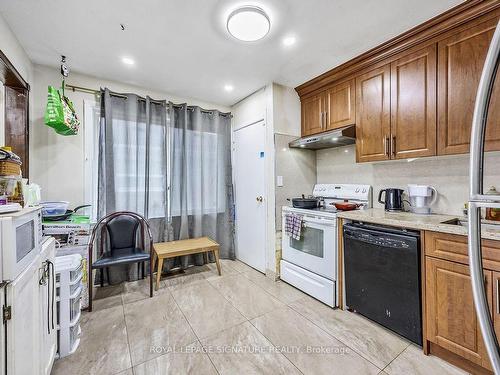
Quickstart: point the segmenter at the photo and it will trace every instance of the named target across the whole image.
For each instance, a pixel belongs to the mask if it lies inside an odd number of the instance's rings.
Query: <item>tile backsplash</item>
[[[276,205],[275,215],[275,220],[276,230],[281,230],[281,207],[290,205],[288,198],[300,197],[303,194],[307,195],[311,194],[316,180],[316,152],[311,150],[306,150],[292,149],[288,148],[288,143],[298,137],[275,133],[275,147],[276,151],[275,158],[276,167],[275,174],[283,178],[283,186],[276,188],[276,197],[275,201]]]
[[[468,200],[469,182],[469,155],[464,155],[433,157],[414,159],[368,163],[355,163],[355,145],[338,148],[320,150],[316,152],[317,183],[361,183],[373,185],[373,195],[374,207],[383,207],[376,200],[379,190],[390,187],[406,189],[409,183],[433,185],[439,193],[437,202],[433,205],[433,212],[445,214],[460,215],[464,204]],[[485,174],[484,185],[486,190],[491,186],[496,186],[500,192],[500,152],[486,153],[485,162]]]

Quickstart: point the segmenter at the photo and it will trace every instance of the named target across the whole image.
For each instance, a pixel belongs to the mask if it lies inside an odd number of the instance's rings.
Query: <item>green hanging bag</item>
[[[64,96],[64,80],[62,92],[56,89],[52,86],[48,86],[48,93],[47,104],[44,119],[46,125],[52,127],[58,134],[67,136],[70,135],[76,135],[78,131],[80,123],[78,119],[72,103],[68,98]]]

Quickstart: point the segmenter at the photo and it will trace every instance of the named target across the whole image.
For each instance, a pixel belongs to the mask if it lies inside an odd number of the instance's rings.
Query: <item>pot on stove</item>
[[[297,198],[287,199],[292,202],[292,206],[295,208],[311,209],[319,206],[320,199],[312,197],[306,198],[305,199],[305,195],[302,195],[302,198]]]

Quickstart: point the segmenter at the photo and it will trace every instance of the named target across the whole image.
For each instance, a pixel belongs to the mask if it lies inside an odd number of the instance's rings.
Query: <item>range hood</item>
[[[339,147],[349,145],[355,143],[355,125],[351,125],[345,127],[318,134],[297,139],[289,143],[289,148],[300,148],[316,150],[321,149]]]

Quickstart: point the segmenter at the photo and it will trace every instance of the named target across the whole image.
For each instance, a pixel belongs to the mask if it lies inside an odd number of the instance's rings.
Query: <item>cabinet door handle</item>
[[[328,120],[329,116],[328,112],[325,112],[325,128],[328,128],[329,125]]]
[[[386,156],[387,154],[387,157],[390,157],[389,142],[389,138],[387,135],[384,139],[384,151]]]
[[[498,277],[496,280],[496,311],[497,315],[500,314],[500,280]]]
[[[392,152],[393,156],[396,156],[396,137],[394,136],[392,136],[392,145],[391,143]]]

